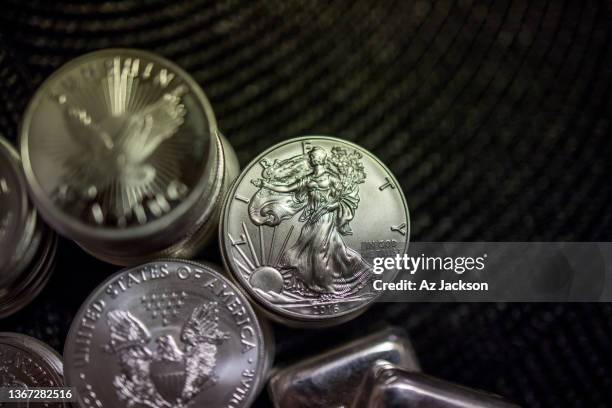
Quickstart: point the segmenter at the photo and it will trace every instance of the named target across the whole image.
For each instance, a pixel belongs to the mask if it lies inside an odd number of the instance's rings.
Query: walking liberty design
[[[273,265],[282,277],[282,289],[275,291],[292,300],[311,298],[337,300],[354,296],[371,281],[372,273],[371,267],[358,252],[347,245],[342,238],[352,234],[351,224],[359,205],[359,185],[365,182],[366,176],[360,153],[336,145],[329,151],[322,147],[305,144],[303,154],[272,162],[264,159],[261,163],[263,167],[262,177],[251,181],[259,190],[250,198],[248,211],[250,219],[255,225],[273,227],[272,242],[277,226],[284,222],[291,222],[291,227]],[[295,225],[300,228],[299,235],[293,244],[287,245]],[[248,234],[243,223],[243,228],[248,239]],[[270,253],[273,248],[273,241],[270,245]]]

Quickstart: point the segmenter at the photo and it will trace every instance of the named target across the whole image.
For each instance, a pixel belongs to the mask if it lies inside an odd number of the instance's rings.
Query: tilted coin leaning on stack
[[[26,182],[24,177],[20,158],[15,150],[7,141],[0,137],[0,319],[16,312],[29,303],[42,289],[48,281],[54,266],[57,239],[55,234],[46,226],[38,216],[35,209],[28,199]]]
[[[85,302],[76,316],[66,341],[64,352],[66,383],[76,388],[81,407],[129,407],[141,404],[151,407],[176,407],[199,406],[240,408],[249,406],[265,383],[274,352],[271,334],[265,322],[259,319],[242,293],[213,266],[186,261],[169,260],[153,262],[118,272],[99,286]],[[111,364],[100,365],[103,360]]]
[[[374,277],[371,265],[363,256],[362,244],[369,241],[399,241],[398,253],[403,255],[407,251],[410,224],[408,208],[400,186],[386,166],[365,149],[344,140],[321,135],[288,140],[268,149],[248,165],[231,188],[226,198],[220,228],[220,244],[227,269],[260,309],[270,318],[291,326],[322,327],[341,323],[362,313],[382,294],[374,290],[372,283]],[[379,278],[389,282],[395,278],[397,271],[389,271]]]
[[[25,335],[14,333],[0,332],[0,388],[27,388],[50,387],[64,387],[61,357],[52,349],[40,341]],[[65,408],[68,404],[57,402],[44,404],[45,407],[54,408]],[[37,406],[39,405],[25,402],[23,406]],[[18,402],[15,406],[21,406]]]
[[[95,257],[120,265],[132,265],[160,257],[192,258],[215,233],[222,197],[239,170],[235,153],[219,131],[209,102],[200,87],[187,73],[170,61],[148,52],[128,49],[110,49],[91,53],[72,60],[52,74],[37,91],[25,112],[21,132],[21,151],[26,175],[34,201],[43,217],[60,233],[74,240]]]

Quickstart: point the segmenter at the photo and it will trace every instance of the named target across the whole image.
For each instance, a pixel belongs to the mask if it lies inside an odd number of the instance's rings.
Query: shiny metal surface
[[[234,278],[269,317],[289,325],[323,326],[342,322],[363,312],[379,295],[372,286],[372,266],[361,254],[362,242],[397,241],[400,253],[406,252],[410,233],[408,208],[400,186],[387,168],[365,149],[340,139],[321,136],[310,136],[285,141],[265,151],[247,166],[227,195],[220,230],[220,241],[225,265]],[[385,281],[392,281],[397,271],[391,271],[380,277]]]
[[[320,355],[315,356],[287,367],[278,369],[272,376],[267,389],[276,408],[332,408],[347,407],[355,398],[358,392],[358,385],[372,365],[379,359],[386,359],[410,370],[419,371],[420,367],[413,349],[405,333],[401,329],[390,328],[343,345]]]
[[[36,221],[35,211],[29,202],[20,159],[17,153],[7,140],[0,136],[0,286],[6,285],[15,278],[17,271],[15,265],[23,261],[33,238]]]
[[[120,407],[143,406],[152,408],[200,406],[223,407],[248,407],[265,382],[272,352],[270,339],[266,337],[266,329],[240,291],[216,270],[209,265],[177,260],[161,260],[121,271],[100,285],[85,302],[76,317],[69,333],[64,350],[66,382],[77,389],[80,405],[84,407]]]
[[[406,370],[386,361],[378,360],[369,370],[358,389],[359,393],[350,408],[403,408],[407,407],[422,408],[519,408],[519,406],[509,402],[496,395],[464,387],[425,375],[421,373]]]
[[[46,80],[30,102],[23,119],[21,133],[21,151],[29,186],[39,211],[51,225],[64,235],[76,241],[91,254],[118,264],[128,264],[174,253],[177,241],[195,248],[185,252],[193,253],[205,243],[202,237],[217,226],[219,195],[230,182],[225,167],[237,165],[231,148],[218,133],[216,122],[211,106],[200,87],[185,71],[166,59],[144,51],[129,49],[110,49],[98,51],[76,58],[59,69]]]
[[[38,340],[28,336],[16,333],[0,332],[0,387],[28,388],[41,387],[60,387],[64,386],[62,364],[60,356],[51,348]],[[29,403],[22,403],[6,404],[12,407],[34,407],[63,408],[69,404],[58,403]]]
[[[35,209],[28,199],[26,184],[19,156],[13,147],[7,141],[0,137],[0,319],[16,312],[26,305],[42,290],[50,276],[54,266],[56,243],[56,236],[39,218]]]
[[[175,258],[190,259],[196,257],[200,250],[216,236],[219,217],[224,197],[232,181],[236,179],[240,170],[234,150],[224,136],[218,133],[216,139],[218,156],[216,160],[217,172],[221,173],[212,186],[212,189],[202,200],[206,205],[191,224],[182,228],[182,236],[167,247],[150,252],[143,252],[142,248],[147,245],[140,241],[133,246],[123,246],[109,250],[105,248],[100,249],[92,245],[87,246],[81,245],[83,249],[92,255],[107,262],[119,265],[137,265],[152,259]],[[161,238],[167,240],[167,230],[162,230],[153,238],[157,239]],[[108,241],[101,241],[102,246]],[[172,228],[179,228],[175,224]]]
[[[55,259],[57,247],[57,236],[46,227],[41,238],[41,242],[33,259],[32,263],[29,264],[10,285],[3,286],[0,290],[0,319],[15,313],[27,305],[40,293],[47,283],[55,268]]]

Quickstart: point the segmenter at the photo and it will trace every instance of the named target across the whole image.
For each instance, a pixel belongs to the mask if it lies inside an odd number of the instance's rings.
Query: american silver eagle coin
[[[245,168],[227,195],[220,227],[220,240],[224,261],[232,276],[267,315],[277,321],[291,325],[326,325],[339,323],[357,315],[381,295],[373,287],[374,276],[371,260],[366,253],[368,248],[379,243],[392,243],[397,253],[404,254],[407,249],[410,223],[407,204],[400,185],[384,164],[368,151],[352,143],[334,137],[312,136],[285,141],[263,152]],[[379,278],[388,281],[393,280],[398,271],[392,270]]]
[[[178,260],[164,260],[149,263],[121,271],[100,285],[85,302],[76,316],[67,338],[64,352],[66,380],[69,385],[75,387],[81,407],[113,408],[141,406],[150,408],[223,407],[248,407],[265,382],[272,355],[266,329],[242,293],[230,282],[211,266]]]

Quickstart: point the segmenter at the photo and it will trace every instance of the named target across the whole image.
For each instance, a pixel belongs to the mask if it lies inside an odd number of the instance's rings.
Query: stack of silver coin
[[[25,112],[21,132],[21,151],[26,175],[34,202],[42,216],[60,233],[73,240],[97,258],[121,265],[133,265],[161,257],[192,258],[215,234],[223,195],[239,171],[237,159],[230,145],[218,130],[212,108],[201,88],[187,73],[170,61],[148,52],[128,49],[110,49],[95,52],[72,60],[49,77],[37,91]]]
[[[258,317],[244,295],[213,266],[186,261],[164,260],[126,269],[112,276],[98,287],[85,302],[76,316],[67,338],[64,351],[66,379],[67,384],[76,388],[81,407],[131,407],[135,406],[162,407],[249,407],[266,382],[274,353],[271,333],[265,322]]]
[[[64,387],[63,366],[60,356],[52,349],[43,343],[31,337],[20,334],[1,332],[0,337],[0,388],[14,389],[21,388],[35,388]],[[44,404],[24,403],[23,407],[34,406],[43,406],[51,408],[60,408],[67,407],[67,404],[57,402]],[[9,406],[23,406],[18,403]]]
[[[16,312],[25,306],[40,292],[47,282],[54,267],[57,242],[56,235],[40,220],[34,207],[28,199],[26,182],[24,177],[20,158],[14,148],[4,139],[0,137],[0,319]]]
[[[374,274],[366,252],[369,243],[392,243],[396,253],[403,255],[407,250],[410,224],[407,204],[399,184],[383,163],[366,150],[352,143],[332,137],[313,136],[288,140],[269,149],[252,161],[241,174],[227,195],[220,227],[220,244],[226,268],[259,308],[270,318],[290,326],[323,327],[341,323],[362,314],[380,295],[373,287]],[[397,274],[397,270],[390,270],[376,279],[392,281]]]

